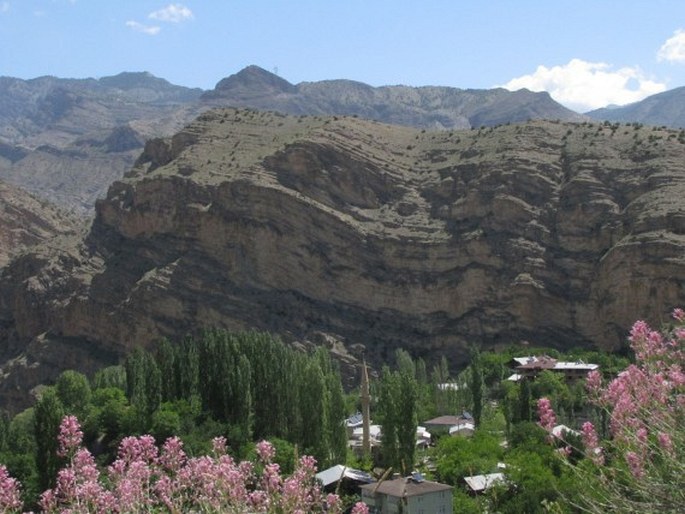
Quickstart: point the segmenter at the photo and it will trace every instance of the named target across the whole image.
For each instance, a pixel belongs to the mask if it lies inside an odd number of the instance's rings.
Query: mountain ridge
[[[634,122],[658,126],[665,126],[673,128],[685,128],[685,87],[679,87],[664,92],[652,95],[640,101],[622,106],[615,106],[598,109],[585,113],[590,117],[597,120],[606,120],[616,122]]]
[[[0,351],[0,401],[21,405],[13,385],[25,391],[56,376],[60,369],[77,365],[86,370],[115,360],[136,345],[149,345],[161,337],[175,339],[203,327],[269,330],[292,342],[313,343],[331,341],[351,352],[363,344],[367,359],[375,365],[388,360],[398,346],[427,359],[444,354],[454,365],[465,361],[469,344],[478,341],[485,350],[521,340],[557,347],[584,345],[617,350],[624,342],[629,326],[638,316],[655,321],[684,300],[685,246],[685,144],[673,130],[537,121],[464,131],[425,131],[349,117],[295,116],[241,109],[208,110],[171,138],[150,140],[134,166],[98,203],[91,230],[81,241],[60,250],[40,247],[12,261],[0,275],[0,341],[8,341]]]

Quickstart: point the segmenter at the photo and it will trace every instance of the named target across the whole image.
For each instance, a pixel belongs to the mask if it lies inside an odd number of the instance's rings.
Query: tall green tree
[[[472,413],[475,424],[479,427],[483,409],[483,371],[481,357],[479,349],[475,345],[471,347],[470,354],[470,368],[471,372],[470,387],[472,399]]]
[[[44,490],[54,486],[56,476],[61,464],[57,454],[59,427],[65,412],[64,408],[54,388],[45,388],[34,408],[34,433],[36,444],[36,464],[40,488]]]
[[[398,390],[399,390],[398,375],[390,370],[389,366],[384,366],[382,370],[381,379],[378,385],[378,416],[382,427],[381,454],[384,463],[386,467],[392,467],[399,471],[399,450],[397,440],[397,434],[399,421]]]
[[[419,392],[415,374],[415,365],[407,352],[400,351],[396,353],[398,371],[391,371],[387,366],[383,368],[379,391],[378,411],[380,415],[382,427],[382,439],[381,450],[385,464],[403,473],[407,473],[411,471],[414,465]]]
[[[164,402],[172,401],[178,398],[178,389],[176,367],[177,352],[174,346],[166,339],[163,339],[158,342],[156,349],[156,362],[160,372],[161,378],[161,400]]]
[[[154,358],[148,351],[138,348],[128,357],[125,364],[127,385],[127,393],[130,403],[137,413],[137,430],[142,431],[150,426],[152,415],[161,403],[161,373]]]
[[[519,413],[517,421],[532,421],[532,396],[530,383],[529,379],[524,378],[520,381],[519,394]]]
[[[124,366],[118,365],[110,366],[97,371],[94,376],[92,382],[92,389],[115,387],[125,391],[127,390],[126,373]]]
[[[418,385],[415,376],[407,370],[399,370],[399,387],[398,396],[396,404],[398,407],[398,422],[397,435],[399,454],[399,460],[400,468],[405,475],[413,471],[415,458],[418,403]]]
[[[67,370],[60,374],[55,383],[55,391],[66,412],[75,415],[83,424],[91,402],[91,391],[90,384],[86,376],[79,372],[72,370]]]

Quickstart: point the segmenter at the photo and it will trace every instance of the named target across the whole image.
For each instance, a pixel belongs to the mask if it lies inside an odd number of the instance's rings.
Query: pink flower
[[[594,426],[591,422],[586,422],[582,425],[581,430],[582,437],[586,450],[586,454],[595,464],[600,465],[604,464],[604,457],[602,449],[599,445],[599,439]]]
[[[669,434],[662,432],[660,432],[657,437],[658,442],[660,447],[670,456],[674,456],[673,447],[673,443],[671,438]]]
[[[212,441],[212,446],[215,457],[219,457],[226,454],[227,442],[226,438],[222,436],[218,436],[220,437],[215,437]]]
[[[272,444],[267,441],[263,440],[256,444],[256,450],[259,457],[262,462],[266,463],[270,462],[275,456],[275,450]]]
[[[586,388],[588,392],[594,398],[599,398],[602,384],[602,378],[601,373],[597,370],[593,370],[588,373],[586,381]]]
[[[365,503],[361,502],[357,502],[354,506],[351,512],[351,514],[369,514],[369,510],[367,505]]]
[[[20,509],[22,505],[20,490],[20,485],[18,481],[10,476],[5,466],[0,463],[0,512],[6,512]]]
[[[625,455],[625,458],[631,472],[635,478],[639,479],[644,476],[644,472],[643,461],[641,457],[636,453],[632,451],[628,451]]]
[[[82,444],[83,435],[78,420],[75,416],[65,416],[60,425],[60,430],[58,438],[59,447],[58,451],[58,455],[62,457],[68,456]]]
[[[340,497],[336,494],[328,494],[326,498],[326,504],[328,512],[340,512],[341,506],[341,502]]]
[[[556,417],[554,412],[552,408],[550,400],[546,398],[540,398],[537,403],[538,413],[540,420],[539,425],[550,433],[556,425]]]
[[[176,473],[186,461],[186,455],[183,449],[183,442],[177,437],[170,437],[165,441],[159,461],[163,468],[170,472]]]
[[[672,313],[672,317],[677,321],[682,322],[680,323],[685,323],[685,311],[681,308],[675,308]]]

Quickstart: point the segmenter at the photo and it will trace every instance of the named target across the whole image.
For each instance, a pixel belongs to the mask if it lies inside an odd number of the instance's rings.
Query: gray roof
[[[443,415],[424,422],[423,425],[443,426],[448,427],[456,425],[466,420],[461,416]]]
[[[410,478],[399,478],[392,480],[388,480],[384,481],[379,484],[374,483],[362,485],[361,488],[372,493],[375,489],[376,494],[383,494],[399,498],[427,494],[442,491],[451,490],[452,486],[431,481],[425,480],[418,482]]]
[[[486,490],[495,485],[507,482],[503,473],[493,473],[491,474],[479,475],[463,477],[467,484],[474,492],[478,492]]]
[[[368,474],[362,471],[351,468],[341,465],[336,465],[316,474],[316,479],[320,481],[324,487],[336,482],[343,478],[361,482],[369,483],[373,482],[373,478]]]

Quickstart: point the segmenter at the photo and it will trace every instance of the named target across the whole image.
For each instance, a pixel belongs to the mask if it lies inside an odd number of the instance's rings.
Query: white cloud
[[[512,79],[501,87],[511,90],[526,88],[532,91],[547,91],[558,102],[576,111],[583,112],[612,104],[623,105],[641,100],[646,97],[666,90],[666,84],[648,79],[638,67],[625,67],[615,70],[609,64],[584,61],[580,59],[572,59],[569,63],[548,68],[540,64],[534,73]]]
[[[6,1],[2,1],[4,2],[0,2],[0,13],[5,13],[9,11],[10,9],[10,2]]]
[[[161,28],[159,26],[155,26],[145,25],[135,21],[130,20],[126,22],[126,26],[138,32],[141,32],[150,35],[156,35],[160,32]]]
[[[170,4],[167,6],[149,14],[149,18],[164,22],[177,23],[193,18],[193,14],[190,9],[180,4]]]
[[[666,40],[664,44],[660,48],[657,53],[657,59],[660,61],[666,61],[684,63],[685,61],[685,31],[679,29],[674,32],[672,37]]]

